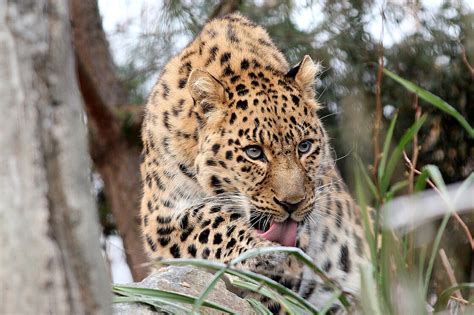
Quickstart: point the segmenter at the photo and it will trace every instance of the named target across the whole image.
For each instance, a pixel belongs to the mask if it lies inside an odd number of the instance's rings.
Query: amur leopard
[[[315,100],[314,83],[320,67],[307,55],[291,70],[284,57],[263,29],[239,14],[233,14],[206,23],[199,36],[165,66],[148,100],[142,133],[144,148],[141,170],[143,181],[143,197],[141,205],[141,222],[146,250],[152,258],[198,258],[228,262],[249,249],[276,245],[295,246],[307,253],[322,270],[345,290],[356,295],[360,287],[359,266],[367,261],[367,248],[359,216],[359,211],[336,170],[326,133],[317,114],[320,104]],[[329,288],[311,271],[286,255],[276,253],[245,261],[241,267],[269,276],[295,291],[319,308],[332,296]]]

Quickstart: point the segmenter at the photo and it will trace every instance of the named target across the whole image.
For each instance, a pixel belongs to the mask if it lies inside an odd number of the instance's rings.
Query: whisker
[[[353,151],[355,147],[356,146],[352,146],[348,153],[347,153],[341,157],[338,158],[336,154],[336,157],[334,161],[335,162],[336,162],[345,158],[350,155]]]
[[[323,116],[318,119],[321,121],[331,116],[340,114],[342,112],[335,111],[337,112],[333,112]]]

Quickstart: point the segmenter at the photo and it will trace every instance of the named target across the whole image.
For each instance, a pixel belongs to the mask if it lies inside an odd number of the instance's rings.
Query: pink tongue
[[[269,229],[265,232],[259,231],[259,234],[267,240],[277,242],[285,246],[292,246],[292,247],[296,246],[297,222],[289,219],[282,223],[275,223],[277,222],[272,223]]]

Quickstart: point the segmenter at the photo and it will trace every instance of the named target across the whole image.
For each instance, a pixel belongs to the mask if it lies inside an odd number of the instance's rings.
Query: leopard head
[[[286,74],[257,65],[248,65],[238,73],[239,80],[223,77],[218,78],[210,73],[202,70],[194,70],[189,77],[188,86],[195,103],[195,116],[199,123],[199,147],[195,165],[198,181],[205,191],[210,195],[226,195],[237,194],[245,197],[249,204],[250,214],[258,229],[265,230],[271,222],[283,222],[289,220],[300,222],[313,210],[319,170],[329,152],[325,133],[317,114],[319,106],[315,98],[314,87],[315,77],[320,68],[306,55],[303,60]]]

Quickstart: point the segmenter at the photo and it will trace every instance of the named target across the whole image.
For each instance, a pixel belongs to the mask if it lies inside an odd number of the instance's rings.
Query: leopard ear
[[[198,106],[200,106],[203,113],[206,114],[209,112],[213,111],[216,107],[225,102],[226,99],[224,85],[213,76],[209,72],[197,69],[194,69],[191,73],[188,79],[188,88],[192,97]]]
[[[314,98],[315,94],[314,87],[316,75],[320,73],[322,66],[318,63],[314,63],[309,55],[305,55],[302,61],[290,70],[285,76],[294,79],[303,92],[305,97]]]

